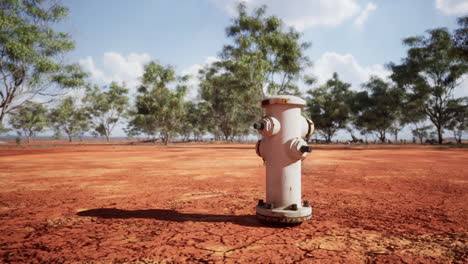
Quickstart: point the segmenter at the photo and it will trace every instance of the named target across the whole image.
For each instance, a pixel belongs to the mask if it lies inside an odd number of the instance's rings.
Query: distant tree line
[[[304,75],[304,70],[312,64],[304,52],[311,44],[301,41],[301,34],[286,26],[277,16],[267,16],[265,5],[248,14],[245,4],[238,5],[238,15],[225,30],[230,42],[222,48],[218,60],[199,71],[198,99],[191,101],[184,100],[189,76],[179,76],[173,68],[153,61],[146,64],[135,99],[130,98],[125,83],[114,82],[102,87],[89,83],[87,74],[76,64],[63,64],[61,59],[65,53],[73,49],[74,45],[68,34],[54,31],[50,25],[67,17],[67,8],[56,1],[25,0],[20,1],[4,0],[0,4],[0,134],[12,129],[28,139],[49,128],[56,137],[67,136],[69,140],[88,134],[105,137],[107,141],[120,123],[129,137],[143,137],[155,141],[159,139],[166,144],[176,136],[184,140],[200,140],[208,134],[216,140],[231,140],[249,135],[254,131],[250,125],[263,114],[258,102],[267,95],[285,94],[304,96],[307,100],[306,114],[314,121],[318,134],[330,143],[339,130],[348,132],[355,143],[371,135],[385,143],[392,134],[396,142],[402,128],[411,124],[413,137],[421,141],[434,136],[442,145],[444,129],[450,131],[459,143],[468,130],[468,97],[454,98],[454,91],[468,74],[468,15],[457,20],[459,28],[452,32],[444,28],[428,30],[424,36],[410,37],[402,41],[408,48],[406,57],[398,63],[390,62],[387,66],[392,73],[387,81],[374,75],[362,85],[361,91],[353,91],[350,84],[340,79],[337,72],[324,85],[317,85],[314,77]],[[84,98],[60,96],[66,88],[87,88]],[[297,85],[301,78],[310,89],[302,95]],[[62,98],[48,109],[49,100]]]

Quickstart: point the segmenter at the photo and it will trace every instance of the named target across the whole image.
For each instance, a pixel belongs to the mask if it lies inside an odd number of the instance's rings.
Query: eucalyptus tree
[[[146,133],[158,133],[166,146],[171,138],[177,134],[181,127],[185,125],[183,121],[185,113],[184,102],[184,97],[187,89],[186,82],[189,76],[176,76],[174,69],[170,66],[164,66],[152,61],[144,66],[144,73],[142,77],[142,84],[138,89],[138,94],[136,98],[136,113],[142,121],[139,123],[134,123],[138,126],[141,124],[145,125],[144,129]],[[176,87],[169,88],[173,83]],[[152,122],[149,127],[147,122]]]
[[[200,71],[200,97],[207,112],[207,122],[209,122],[210,132],[216,136],[221,133],[225,140],[232,140],[237,136],[248,134],[250,126],[256,118],[258,112],[248,110],[255,107],[259,108],[258,99],[251,96],[250,90],[245,90],[239,82],[237,78],[233,73],[224,71],[217,65],[212,65]]]
[[[114,129],[121,120],[126,116],[129,103],[129,98],[127,97],[128,91],[124,84],[120,85],[113,81],[109,86],[109,87],[102,90],[97,86],[93,86],[89,88],[86,95],[83,100],[85,104],[87,113],[90,115],[92,128],[94,129],[93,133],[97,135],[105,136],[108,143],[109,142],[111,134]]]
[[[9,120],[11,127],[17,131],[18,135],[27,137],[27,143],[30,143],[30,138],[37,135],[37,133],[42,132],[48,125],[48,121],[47,110],[42,104],[34,102],[26,102],[13,113],[10,116]]]
[[[394,124],[398,119],[398,115],[401,106],[401,102],[403,95],[402,90],[395,87],[376,76],[372,76],[369,81],[362,85],[365,90],[356,94],[354,99],[358,100],[358,104],[360,105],[356,121],[356,126],[364,128],[368,131],[375,132],[381,142],[385,142],[388,133]]]
[[[266,93],[273,94],[296,94],[298,89],[294,82],[299,78],[299,75],[305,66],[309,65],[309,60],[303,53],[311,44],[300,41],[301,34],[297,32],[292,28],[285,28],[283,21],[275,16],[266,16],[266,5],[256,9],[250,16],[247,12],[245,4],[242,3],[238,5],[238,16],[234,18],[232,24],[226,28],[226,33],[228,37],[232,39],[231,44],[225,45],[221,53],[221,57],[226,71],[232,72],[241,86],[245,89],[251,90],[254,96],[263,98]]]
[[[49,115],[51,124],[55,131],[56,135],[60,135],[63,131],[68,137],[69,142],[73,142],[72,141],[73,136],[80,136],[89,130],[90,124],[90,117],[85,108],[77,105],[75,98],[67,97],[61,101],[57,107],[51,110]]]
[[[57,1],[33,0],[1,0],[0,5],[0,75],[2,80],[0,84],[0,124],[2,123],[6,115],[17,110],[27,102],[38,96],[49,99],[53,96],[60,93],[59,88],[70,87],[78,87],[83,85],[83,79],[86,75],[77,64],[65,65],[62,61],[63,55],[74,48],[74,44],[69,34],[55,31],[53,25],[67,17],[68,9]]]
[[[207,122],[208,118],[206,109],[205,104],[201,103],[197,103],[190,101],[184,103],[184,108],[185,108],[184,112],[185,114],[182,120],[183,124],[178,133],[183,137],[184,142],[185,141],[189,140],[192,135],[194,140],[198,140],[206,133],[208,128],[209,122]]]
[[[128,111],[128,116],[129,120],[126,128],[124,129],[127,134],[127,136],[132,137],[142,134],[147,136],[147,138],[155,142],[158,135],[157,124],[154,116],[146,114],[140,114],[136,108]]]
[[[346,125],[350,119],[351,107],[348,102],[349,98],[353,95],[349,88],[351,85],[340,80],[338,75],[335,71],[332,78],[328,80],[325,84],[317,88],[310,90],[307,93],[311,96],[307,98],[307,111],[310,115],[310,118],[314,121],[315,129],[325,138],[326,142],[331,142],[332,137],[338,130],[346,128]]]
[[[447,124],[445,128],[451,131],[458,144],[462,144],[462,136],[468,132],[468,97],[464,97],[456,100],[453,100],[449,106],[452,110],[454,114],[454,118]]]
[[[430,131],[432,127],[433,126],[426,125],[424,126],[418,126],[412,129],[411,131],[413,136],[419,139],[420,140],[420,144],[423,144],[423,140],[426,138],[429,138],[430,134],[429,130]]]
[[[411,100],[416,100],[422,103],[421,110],[424,114],[436,128],[439,145],[443,143],[443,129],[454,117],[454,113],[449,106],[454,99],[453,94],[454,89],[460,84],[462,76],[468,72],[468,66],[467,57],[461,55],[463,50],[466,52],[466,44],[462,48],[455,42],[454,37],[447,29],[443,28],[429,30],[427,36],[422,36],[410,37],[403,40],[403,43],[409,47],[406,58],[405,57],[399,65],[392,63],[389,65],[392,71],[391,79],[400,87],[406,90]],[[463,23],[465,30],[468,23]]]
[[[457,22],[459,26],[459,28],[455,30],[454,35],[455,46],[459,49],[459,52],[465,61],[468,60],[468,16],[464,16],[457,19]]]

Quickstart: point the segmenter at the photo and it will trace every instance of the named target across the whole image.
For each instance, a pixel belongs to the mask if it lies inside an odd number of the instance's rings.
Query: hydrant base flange
[[[256,215],[258,219],[263,221],[276,223],[295,224],[301,223],[305,221],[310,220],[312,216],[312,207],[301,207],[296,210],[292,210],[279,208],[269,209],[264,206],[258,205],[256,208]]]
[[[261,221],[272,223],[287,224],[291,224],[295,225],[300,224],[306,221],[311,219],[311,215],[304,217],[287,218],[281,217],[274,217],[257,214],[256,217]]]

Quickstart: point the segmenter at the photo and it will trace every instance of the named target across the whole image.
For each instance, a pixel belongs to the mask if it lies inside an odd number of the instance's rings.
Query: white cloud
[[[139,54],[135,53],[132,53],[126,56],[120,54],[115,52],[105,52],[99,62],[100,67],[97,66],[95,60],[89,56],[83,59],[79,60],[80,65],[87,71],[89,72],[93,81],[101,85],[106,85],[113,81],[120,83],[125,82],[128,88],[133,89],[137,87],[139,83],[139,78],[142,77],[144,64],[150,61],[151,57],[146,53]]]
[[[451,15],[458,15],[467,14],[468,12],[468,1],[466,0],[436,0],[435,3],[436,4],[436,8],[443,12],[444,14]]]
[[[195,64],[181,71],[181,75],[190,75],[190,78],[187,84],[188,85],[188,89],[187,94],[185,98],[187,100],[196,100],[196,99],[198,95],[198,90],[199,84],[200,82],[198,77],[198,73],[203,67],[219,60],[219,59],[213,56],[210,56],[206,57],[203,64]]]
[[[274,14],[282,18],[287,25],[292,26],[298,30],[302,31],[306,29],[318,26],[336,26],[356,15],[361,9],[355,0],[291,0],[287,1],[279,0],[247,0],[249,1],[244,1],[249,11],[264,5],[268,5],[268,14]],[[210,0],[218,6],[226,10],[229,14],[233,16],[237,14],[236,7],[238,2],[230,0]]]
[[[363,25],[367,20],[369,16],[369,14],[377,9],[377,5],[371,2],[369,2],[364,10],[362,10],[358,17],[354,20],[354,24],[359,27],[362,27]]]
[[[319,85],[323,84],[332,77],[333,73],[337,72],[341,80],[352,84],[352,90],[359,90],[362,83],[367,82],[372,74],[389,81],[388,77],[391,73],[389,70],[385,69],[383,65],[377,64],[365,66],[360,64],[352,54],[340,54],[332,52],[326,52],[317,60],[311,70],[311,72],[317,79]],[[454,95],[456,98],[461,97],[468,96],[468,74],[465,74],[460,80],[460,84],[454,89]],[[310,90],[310,87],[306,88]]]
[[[103,72],[97,68],[92,57],[88,56],[88,57],[79,60],[79,64],[83,67],[83,69],[89,73],[91,78],[96,81],[100,82],[103,81],[107,81],[104,79],[106,79]]]
[[[360,65],[354,56],[350,54],[344,54],[344,55],[332,52],[325,52],[316,62],[312,69],[312,73],[317,79],[319,85],[325,83],[328,79],[332,78],[333,73],[337,72],[341,80],[352,84],[352,89],[357,90],[360,88],[361,84],[369,80],[370,75],[375,75],[384,79],[385,79],[389,76],[390,72],[384,68],[382,64],[377,64],[366,66]]]

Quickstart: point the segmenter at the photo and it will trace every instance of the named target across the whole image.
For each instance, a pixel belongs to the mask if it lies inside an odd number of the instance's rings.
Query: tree
[[[337,73],[335,72],[330,80],[324,85],[315,89],[308,91],[308,93],[311,97],[307,99],[307,110],[310,115],[310,118],[314,121],[315,129],[325,137],[326,142],[330,142],[334,134],[340,129],[344,129],[350,117],[351,109],[348,101],[351,96],[351,92],[349,89],[351,85],[349,83],[345,83],[340,80]]]
[[[232,140],[237,136],[248,134],[250,126],[255,120],[257,116],[255,111],[247,111],[249,106],[253,107],[254,103],[250,92],[244,89],[237,79],[235,75],[230,72],[226,72],[216,65],[211,65],[200,72],[200,96],[203,101],[203,105],[207,110],[208,116],[207,122],[210,128],[210,132],[214,135],[222,134],[225,140]],[[257,109],[259,100],[255,100]]]
[[[446,128],[452,131],[453,135],[459,145],[462,143],[462,135],[468,131],[468,97],[464,97],[457,100],[453,100],[449,106],[452,110],[454,114],[454,118],[446,125]]]
[[[401,64],[397,65],[393,63],[389,65],[392,71],[391,78],[397,85],[405,90],[413,100],[423,101],[422,109],[425,115],[436,127],[439,145],[443,143],[443,128],[454,118],[454,114],[448,106],[453,100],[453,90],[459,85],[461,77],[468,71],[468,66],[466,57],[460,55],[460,48],[456,46],[453,37],[447,29],[441,28],[437,29],[429,30],[427,37],[422,36],[406,38],[402,42],[409,47],[406,58],[403,59]]]
[[[0,122],[0,135],[8,132],[10,130],[6,128],[5,128]]]
[[[298,92],[297,86],[294,83],[305,66],[309,65],[309,61],[303,52],[311,45],[308,43],[303,43],[299,40],[301,35],[292,28],[286,30],[282,21],[278,18],[274,16],[265,17],[266,5],[254,10],[252,15],[247,14],[246,5],[242,3],[238,5],[238,17],[234,18],[232,25],[226,28],[227,37],[232,38],[232,44],[224,46],[221,56],[223,65],[226,71],[233,73],[239,83],[244,89],[251,90],[252,96],[256,98],[263,97],[266,93],[273,94],[294,94]]]
[[[355,100],[358,100],[359,108],[356,121],[356,126],[361,127],[376,133],[381,142],[385,142],[387,134],[396,121],[397,120],[402,96],[402,90],[392,86],[378,77],[372,76],[368,82],[362,85],[366,91],[355,94]]]
[[[420,144],[423,144],[423,140],[424,138],[428,138],[430,135],[429,131],[431,128],[431,126],[418,126],[413,129],[412,130],[412,135],[420,140]]]
[[[206,122],[208,119],[206,108],[203,103],[196,103],[189,101],[184,103],[184,112],[185,114],[183,120],[183,125],[178,133],[183,137],[183,141],[186,141],[190,139],[192,135],[194,140],[199,140],[201,136],[203,136],[207,131],[209,122]]]
[[[108,143],[113,130],[122,118],[126,116],[126,111],[129,104],[129,100],[127,96],[128,90],[125,86],[125,84],[119,85],[115,82],[112,82],[106,90],[102,91],[96,86],[91,87],[88,91],[84,99],[87,113],[91,116],[92,124],[95,134],[105,136]]]
[[[12,113],[37,96],[50,96],[59,94],[55,89],[61,87],[78,87],[83,85],[83,79],[86,75],[77,64],[66,65],[61,62],[63,55],[74,48],[74,44],[67,33],[54,31],[51,25],[60,21],[67,16],[67,8],[61,5],[56,1],[32,0],[1,0],[0,6],[0,125],[7,114]]]
[[[144,129],[148,133],[159,133],[166,146],[170,140],[181,128],[184,124],[182,121],[185,114],[184,103],[183,99],[187,88],[185,84],[188,78],[187,76],[177,77],[171,66],[163,66],[154,61],[152,61],[145,65],[142,80],[142,84],[138,90],[138,94],[136,98],[136,105],[137,113],[140,117],[142,121],[136,125],[144,124],[148,121],[152,122],[151,127],[145,125]],[[174,91],[168,87],[170,83],[177,83]]]
[[[124,129],[129,137],[132,137],[137,135],[144,134],[155,143],[156,140],[158,128],[154,116],[145,114],[139,114],[137,109],[133,109],[128,112],[129,119],[130,118],[126,128]]]
[[[454,38],[455,46],[458,48],[459,52],[463,58],[464,62],[468,60],[468,16],[464,16],[457,19],[457,22],[460,27],[461,28],[456,29],[454,34]]]
[[[36,135],[43,130],[48,125],[47,110],[43,105],[38,103],[32,102],[28,102],[18,108],[17,112],[11,114],[9,122],[12,127],[17,130],[18,135],[25,135],[27,138],[27,143],[30,143],[30,138]]]
[[[51,122],[55,129],[57,136],[62,131],[68,136],[69,142],[72,142],[72,137],[75,136],[82,135],[89,130],[89,115],[83,107],[78,107],[75,103],[75,99],[71,97],[67,97],[54,109],[50,112],[50,118]]]

